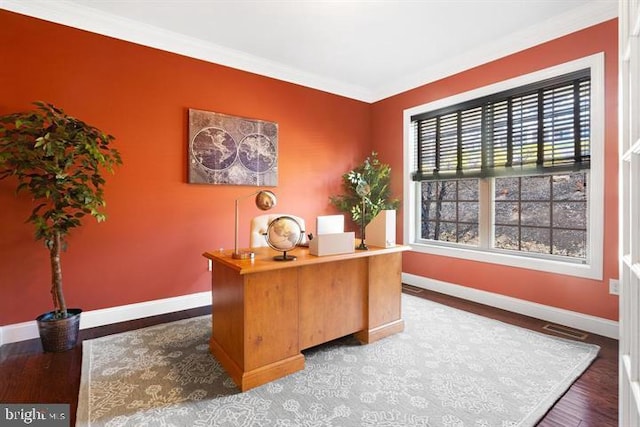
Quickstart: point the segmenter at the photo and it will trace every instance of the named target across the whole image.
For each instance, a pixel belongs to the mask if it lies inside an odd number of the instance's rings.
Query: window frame
[[[471,260],[598,280],[602,280],[603,270],[604,216],[604,117],[605,113],[604,72],[604,52],[596,54],[451,96],[404,110],[403,115],[403,171],[403,221],[404,225],[403,236],[404,243],[408,245],[416,252]],[[523,254],[491,250],[487,242],[481,242],[479,247],[472,247],[444,242],[427,241],[420,238],[420,214],[418,201],[421,182],[415,182],[410,178],[415,159],[414,131],[411,122],[412,116],[443,108],[511,89],[545,80],[580,70],[589,67],[591,75],[591,160],[589,173],[590,185],[587,212],[588,218],[587,257],[584,263],[545,258]],[[487,232],[486,227],[492,227],[492,180],[482,179],[480,184],[489,187],[479,189],[489,195],[481,201],[479,215],[479,233]]]

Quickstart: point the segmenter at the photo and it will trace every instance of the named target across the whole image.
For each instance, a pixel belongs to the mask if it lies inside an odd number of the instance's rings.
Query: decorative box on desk
[[[355,232],[345,232],[341,233],[319,234],[309,241],[309,252],[311,255],[322,256],[351,253],[355,252]]]
[[[378,213],[378,215],[365,227],[366,243],[373,246],[386,247],[396,246],[396,210],[383,210]]]

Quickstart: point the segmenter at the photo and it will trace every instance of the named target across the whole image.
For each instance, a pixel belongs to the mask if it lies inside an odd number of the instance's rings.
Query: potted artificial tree
[[[361,248],[367,248],[364,244],[364,230],[367,224],[383,210],[395,210],[399,205],[399,200],[391,197],[390,181],[391,177],[391,169],[389,165],[380,162],[375,151],[365,159],[363,163],[342,175],[342,187],[346,193],[330,197],[330,202],[340,211],[350,215],[355,224],[361,224]]]
[[[53,310],[36,318],[44,351],[65,351],[76,346],[78,336],[80,309],[67,308],[63,290],[61,259],[61,251],[66,248],[66,238],[70,230],[81,225],[81,219],[87,215],[94,216],[99,223],[107,218],[102,210],[105,205],[103,197],[104,171],[113,172],[113,167],[122,163],[119,152],[109,146],[114,137],[65,113],[49,103],[35,102],[37,108],[31,111],[0,116],[0,179],[14,177],[17,181],[17,192],[27,191],[31,194],[35,206],[28,220],[35,226],[35,238],[43,241],[50,254],[51,278],[50,290],[53,302]]]

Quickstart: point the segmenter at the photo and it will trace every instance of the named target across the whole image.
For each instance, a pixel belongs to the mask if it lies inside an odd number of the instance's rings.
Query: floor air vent
[[[413,294],[421,294],[423,290],[420,288],[413,286],[405,284],[403,284],[402,287],[405,292]]]
[[[575,339],[580,340],[584,340],[589,336],[586,333],[569,328],[564,326],[553,324],[547,324],[542,328],[551,332],[569,337]]]

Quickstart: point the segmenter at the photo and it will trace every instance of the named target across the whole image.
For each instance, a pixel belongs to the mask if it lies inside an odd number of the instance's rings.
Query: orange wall
[[[392,184],[395,194],[402,194],[402,173],[407,174],[411,171],[403,171],[402,154],[403,134],[402,124],[403,110],[572,60],[600,52],[605,52],[606,103],[605,132],[605,178],[604,281],[595,281],[486,263],[454,259],[441,259],[437,256],[408,251],[403,257],[403,272],[487,291],[613,320],[618,320],[618,297],[608,294],[608,279],[618,277],[617,200],[617,143],[617,77],[618,71],[617,20],[611,20],[584,30],[420,87],[375,103],[372,108],[373,149],[380,153],[380,157],[390,164],[394,172]],[[402,240],[403,226],[400,212],[399,217],[398,241]]]
[[[299,214],[312,225],[317,214],[335,212],[328,202],[329,195],[339,193],[341,174],[360,163],[373,148],[393,169],[393,193],[402,196],[402,155],[402,113],[404,109],[599,51],[606,51],[607,102],[606,133],[606,177],[605,279],[617,276],[617,167],[616,104],[617,65],[616,22],[612,21],[370,105],[319,91],[6,12],[0,10],[0,114],[26,109],[33,100],[46,100],[114,135],[125,163],[106,183],[108,221],[100,225],[91,220],[71,235],[63,263],[68,304],[90,310],[209,290],[209,277],[202,251],[233,246],[233,205],[235,198],[251,193],[254,187],[196,185],[186,184],[187,136],[187,108],[194,108],[279,122],[279,178],[277,211]],[[605,283],[481,263],[438,259],[434,256],[405,252],[403,270],[410,273],[611,319],[617,319],[617,298],[609,296]],[[26,321],[51,308],[48,290],[49,275],[47,253],[40,242],[34,242],[32,227],[24,222],[32,208],[27,195],[14,196],[14,181],[0,181],[0,325]],[[241,246],[248,244],[248,221],[258,213],[248,199],[241,205]],[[402,212],[398,213],[398,236],[402,236]]]
[[[187,184],[187,109],[193,108],[278,122],[279,126],[279,185],[273,189],[279,200],[275,211],[302,215],[312,227],[315,215],[335,212],[328,202],[329,195],[340,192],[340,176],[364,159],[370,148],[370,108],[368,104],[287,83],[7,12],[0,10],[0,114],[28,109],[32,100],[47,100],[116,137],[115,145],[122,153],[124,164],[107,182],[106,193],[108,221],[99,225],[91,218],[71,235],[68,250],[63,256],[64,283],[68,305],[90,310],[193,293],[210,289],[206,260],[200,255],[206,250],[233,247],[234,199],[254,192],[254,187],[197,185]],[[0,182],[0,325],[32,320],[40,313],[50,310],[48,254],[41,242],[34,242],[31,224],[24,224],[32,206],[26,193],[15,197],[13,180]],[[241,203],[241,246],[248,245],[249,219],[260,213],[248,198]]]

